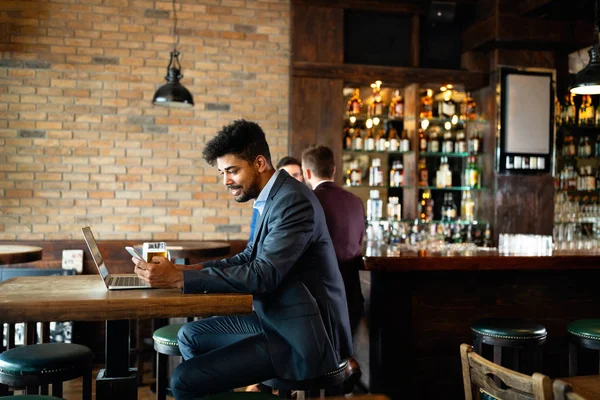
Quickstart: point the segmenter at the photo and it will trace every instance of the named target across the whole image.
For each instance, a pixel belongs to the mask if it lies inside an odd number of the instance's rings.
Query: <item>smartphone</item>
[[[125,248],[129,253],[131,255],[136,258],[137,258],[142,261],[144,261],[143,257],[135,250],[136,249],[130,246],[126,246]]]

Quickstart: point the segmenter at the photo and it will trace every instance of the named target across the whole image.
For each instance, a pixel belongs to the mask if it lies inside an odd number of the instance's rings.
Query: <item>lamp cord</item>
[[[173,46],[174,46],[173,50],[176,54],[177,51],[177,47],[179,46],[179,37],[177,34],[177,21],[178,23],[177,17],[177,13],[175,4],[175,0],[172,1],[172,6],[174,18],[174,25],[173,36],[174,34],[173,42]],[[599,0],[596,0],[596,4],[597,2]]]

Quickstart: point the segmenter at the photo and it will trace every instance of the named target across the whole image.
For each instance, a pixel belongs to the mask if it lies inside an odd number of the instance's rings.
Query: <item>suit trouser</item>
[[[249,385],[273,378],[276,374],[272,362],[266,337],[261,327],[257,315],[253,314],[248,316],[214,317],[188,323],[183,326],[179,332],[178,339],[179,347],[184,360],[175,370],[171,378],[171,388],[176,399],[180,400],[195,399]]]

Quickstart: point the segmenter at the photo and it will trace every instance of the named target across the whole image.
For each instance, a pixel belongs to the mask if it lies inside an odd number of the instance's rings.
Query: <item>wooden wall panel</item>
[[[517,233],[551,235],[553,230],[554,210],[554,190],[553,177],[548,175],[522,176],[496,175],[495,208],[495,218],[494,225],[497,233]]]
[[[291,83],[292,109],[290,113],[291,117],[290,154],[295,157],[300,157],[303,150],[308,146],[314,144],[320,144],[330,147],[333,151],[337,166],[341,165],[343,132],[343,115],[344,107],[343,88],[344,82],[339,79],[299,78],[292,76]],[[341,168],[336,174],[336,182],[341,183],[342,173]]]
[[[339,64],[343,63],[343,27],[344,23],[343,16],[343,9],[337,8],[320,7],[311,5],[293,5],[292,10],[292,61],[322,62],[326,63]]]
[[[516,66],[524,68],[544,68],[553,69],[556,63],[555,56],[553,51],[518,50],[496,49],[491,52],[492,61],[492,65],[497,66]]]

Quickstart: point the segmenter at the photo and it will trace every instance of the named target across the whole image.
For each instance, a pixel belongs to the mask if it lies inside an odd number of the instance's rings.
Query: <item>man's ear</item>
[[[333,176],[335,177],[336,172],[336,168],[334,165],[333,172]]]
[[[304,168],[306,179],[307,180],[313,179],[312,178],[312,173],[310,169],[306,168],[305,170]]]
[[[261,155],[258,155],[254,162],[257,167],[259,172],[263,172],[267,169],[268,165],[268,163],[265,157]]]

